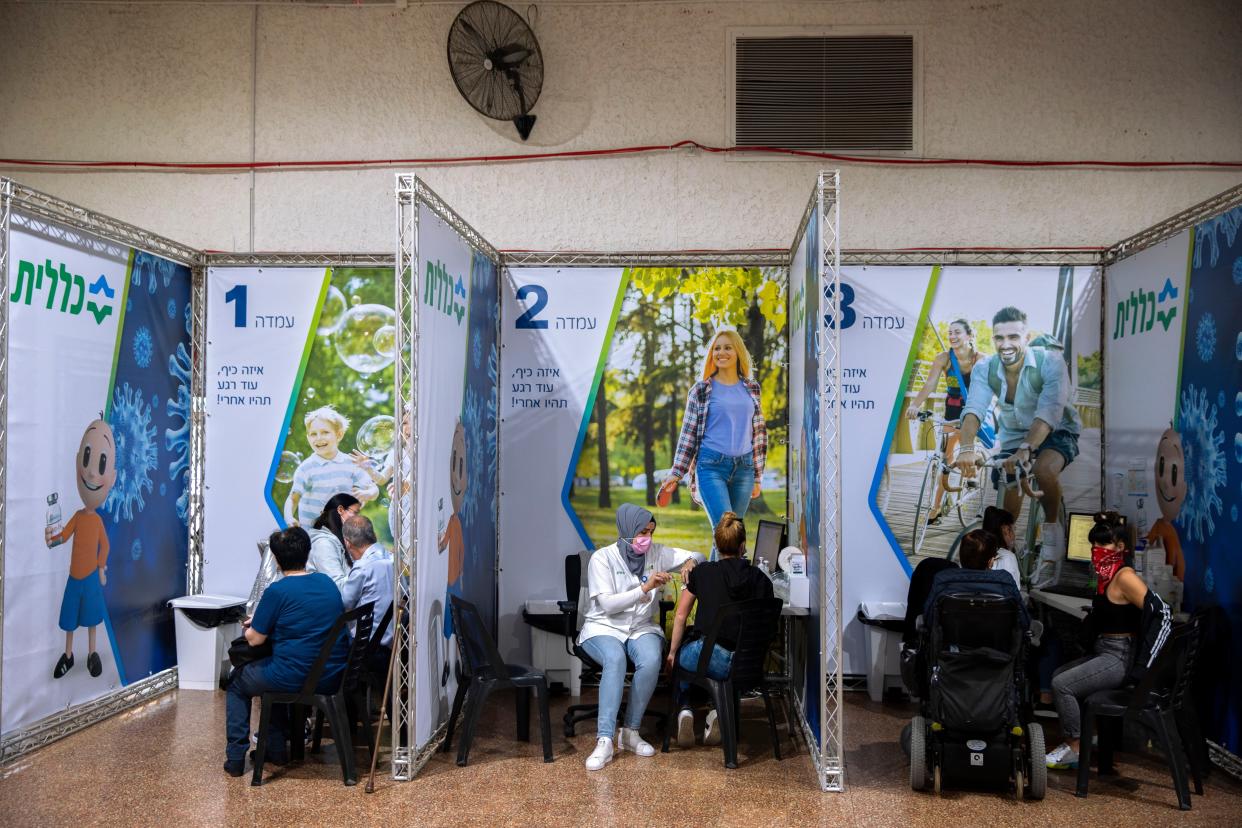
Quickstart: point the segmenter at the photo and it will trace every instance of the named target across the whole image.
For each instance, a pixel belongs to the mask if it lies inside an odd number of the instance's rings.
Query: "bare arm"
[[[258,646],[262,644],[267,640],[268,636],[255,630],[252,626],[247,626],[244,632],[244,636],[247,642],[253,646]]]
[[[942,352],[934,358],[928,373],[927,380],[906,409],[906,417],[913,419],[926,400],[935,389],[941,377],[945,372],[948,359],[947,352]]]
[[[680,596],[675,615],[669,653],[667,658],[670,668],[675,663],[677,654],[684,635],[687,620],[696,600],[696,596],[687,589],[683,589]]]
[[[1144,605],[1148,590],[1147,586],[1140,576],[1131,568],[1125,567],[1117,574],[1116,581],[1119,589],[1127,602],[1141,609]]]

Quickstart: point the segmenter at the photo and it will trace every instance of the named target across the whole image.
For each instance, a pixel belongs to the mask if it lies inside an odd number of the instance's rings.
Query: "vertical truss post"
[[[839,193],[840,173],[835,171],[820,171],[817,184],[820,252],[819,274],[825,314],[816,322],[823,330],[820,418],[821,487],[820,499],[822,604],[820,614],[822,651],[820,775],[821,788],[828,791],[844,791],[844,773],[842,660],[842,505],[841,404],[842,358],[840,316],[841,310],[840,286],[841,268]]]
[[[396,179],[396,254],[394,271],[396,312],[395,417],[399,425],[408,412],[411,422],[411,436],[407,442],[402,427],[397,429],[394,460],[395,495],[389,508],[395,510],[394,531],[396,546],[394,558],[394,649],[397,655],[392,685],[392,779],[407,782],[414,775],[413,759],[415,735],[415,667],[418,656],[415,632],[416,566],[416,488],[418,433],[417,391],[418,375],[419,309],[417,272],[418,254],[418,204],[415,195],[417,180],[413,175],[401,174]]]
[[[4,559],[6,552],[7,490],[8,394],[8,348],[9,334],[8,297],[9,235],[12,193],[12,181],[0,177],[0,619],[3,619],[3,599],[5,587]],[[0,634],[0,666],[3,662],[3,636]],[[3,700],[0,692],[0,706]]]
[[[191,365],[190,474],[188,482],[188,531],[187,594],[193,595],[203,593],[204,559],[204,506],[206,387],[206,316],[207,294],[206,288],[207,268],[201,261],[191,269]]]

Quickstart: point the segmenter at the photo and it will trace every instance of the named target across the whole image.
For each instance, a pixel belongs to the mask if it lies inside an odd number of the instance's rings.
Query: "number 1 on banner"
[[[243,284],[238,284],[225,293],[225,298],[226,304],[231,303],[235,303],[234,327],[246,327],[247,290],[247,286]]]
[[[522,301],[529,295],[534,294],[535,301],[515,322],[515,329],[548,329],[548,320],[539,320],[534,317],[546,306],[548,299],[547,290],[542,286],[535,284],[527,284],[518,289],[516,295],[518,301]]]

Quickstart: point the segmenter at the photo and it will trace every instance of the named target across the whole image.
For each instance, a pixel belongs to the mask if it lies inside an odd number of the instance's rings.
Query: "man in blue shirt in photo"
[[[364,604],[374,602],[374,623],[378,625],[389,608],[394,596],[392,555],[378,542],[372,522],[366,516],[356,515],[347,519],[342,526],[343,544],[354,563],[342,587],[342,597],[345,612]],[[386,671],[391,651],[393,630],[391,622],[384,630],[371,633],[381,635],[380,646],[376,648],[373,663],[366,666],[369,670],[381,672]]]
[[[976,475],[976,436],[995,399],[997,409],[999,458],[1005,458],[1004,471],[1011,476],[1018,462],[1031,463],[1044,515],[1041,537],[1044,545],[1054,551],[1063,548],[1058,514],[1061,502],[1060,472],[1077,457],[1080,420],[1073,402],[1073,389],[1066,360],[1058,350],[1030,345],[1026,314],[1013,306],[999,309],[992,321],[995,355],[972,371],[970,387],[962,417],[961,444],[955,463],[967,479]],[[1004,509],[1015,515],[1020,513],[1022,492],[1015,488],[1004,491]]]
[[[300,690],[320,652],[327,635],[343,611],[341,595],[333,581],[325,574],[305,571],[311,543],[306,531],[296,526],[271,534],[268,545],[284,577],[272,583],[264,592],[245,630],[246,641],[256,647],[271,640],[272,656],[244,665],[233,672],[226,693],[226,774],[235,777],[242,776],[249,742],[252,699],[269,691],[291,692]],[[288,705],[274,705],[267,736],[267,761],[279,764],[287,762]],[[348,656],[349,635],[342,630],[316,689],[320,693],[332,693],[338,688]]]

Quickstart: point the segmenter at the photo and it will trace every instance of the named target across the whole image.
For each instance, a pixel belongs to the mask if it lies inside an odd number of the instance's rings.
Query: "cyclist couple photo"
[[[885,516],[913,566],[924,557],[946,555],[961,532],[981,519],[986,506],[997,505],[1018,518],[1018,535],[1032,547],[1037,540],[1046,548],[1064,548],[1062,472],[1077,458],[1082,427],[1066,348],[1054,334],[1034,331],[1024,310],[1005,305],[984,321],[956,318],[942,327],[931,321],[919,356],[927,356],[928,344],[939,348],[929,360],[916,358],[906,395],[905,419],[916,422],[914,442],[902,445],[901,423],[892,447],[883,499]],[[902,453],[925,454],[925,461],[900,464]]]

